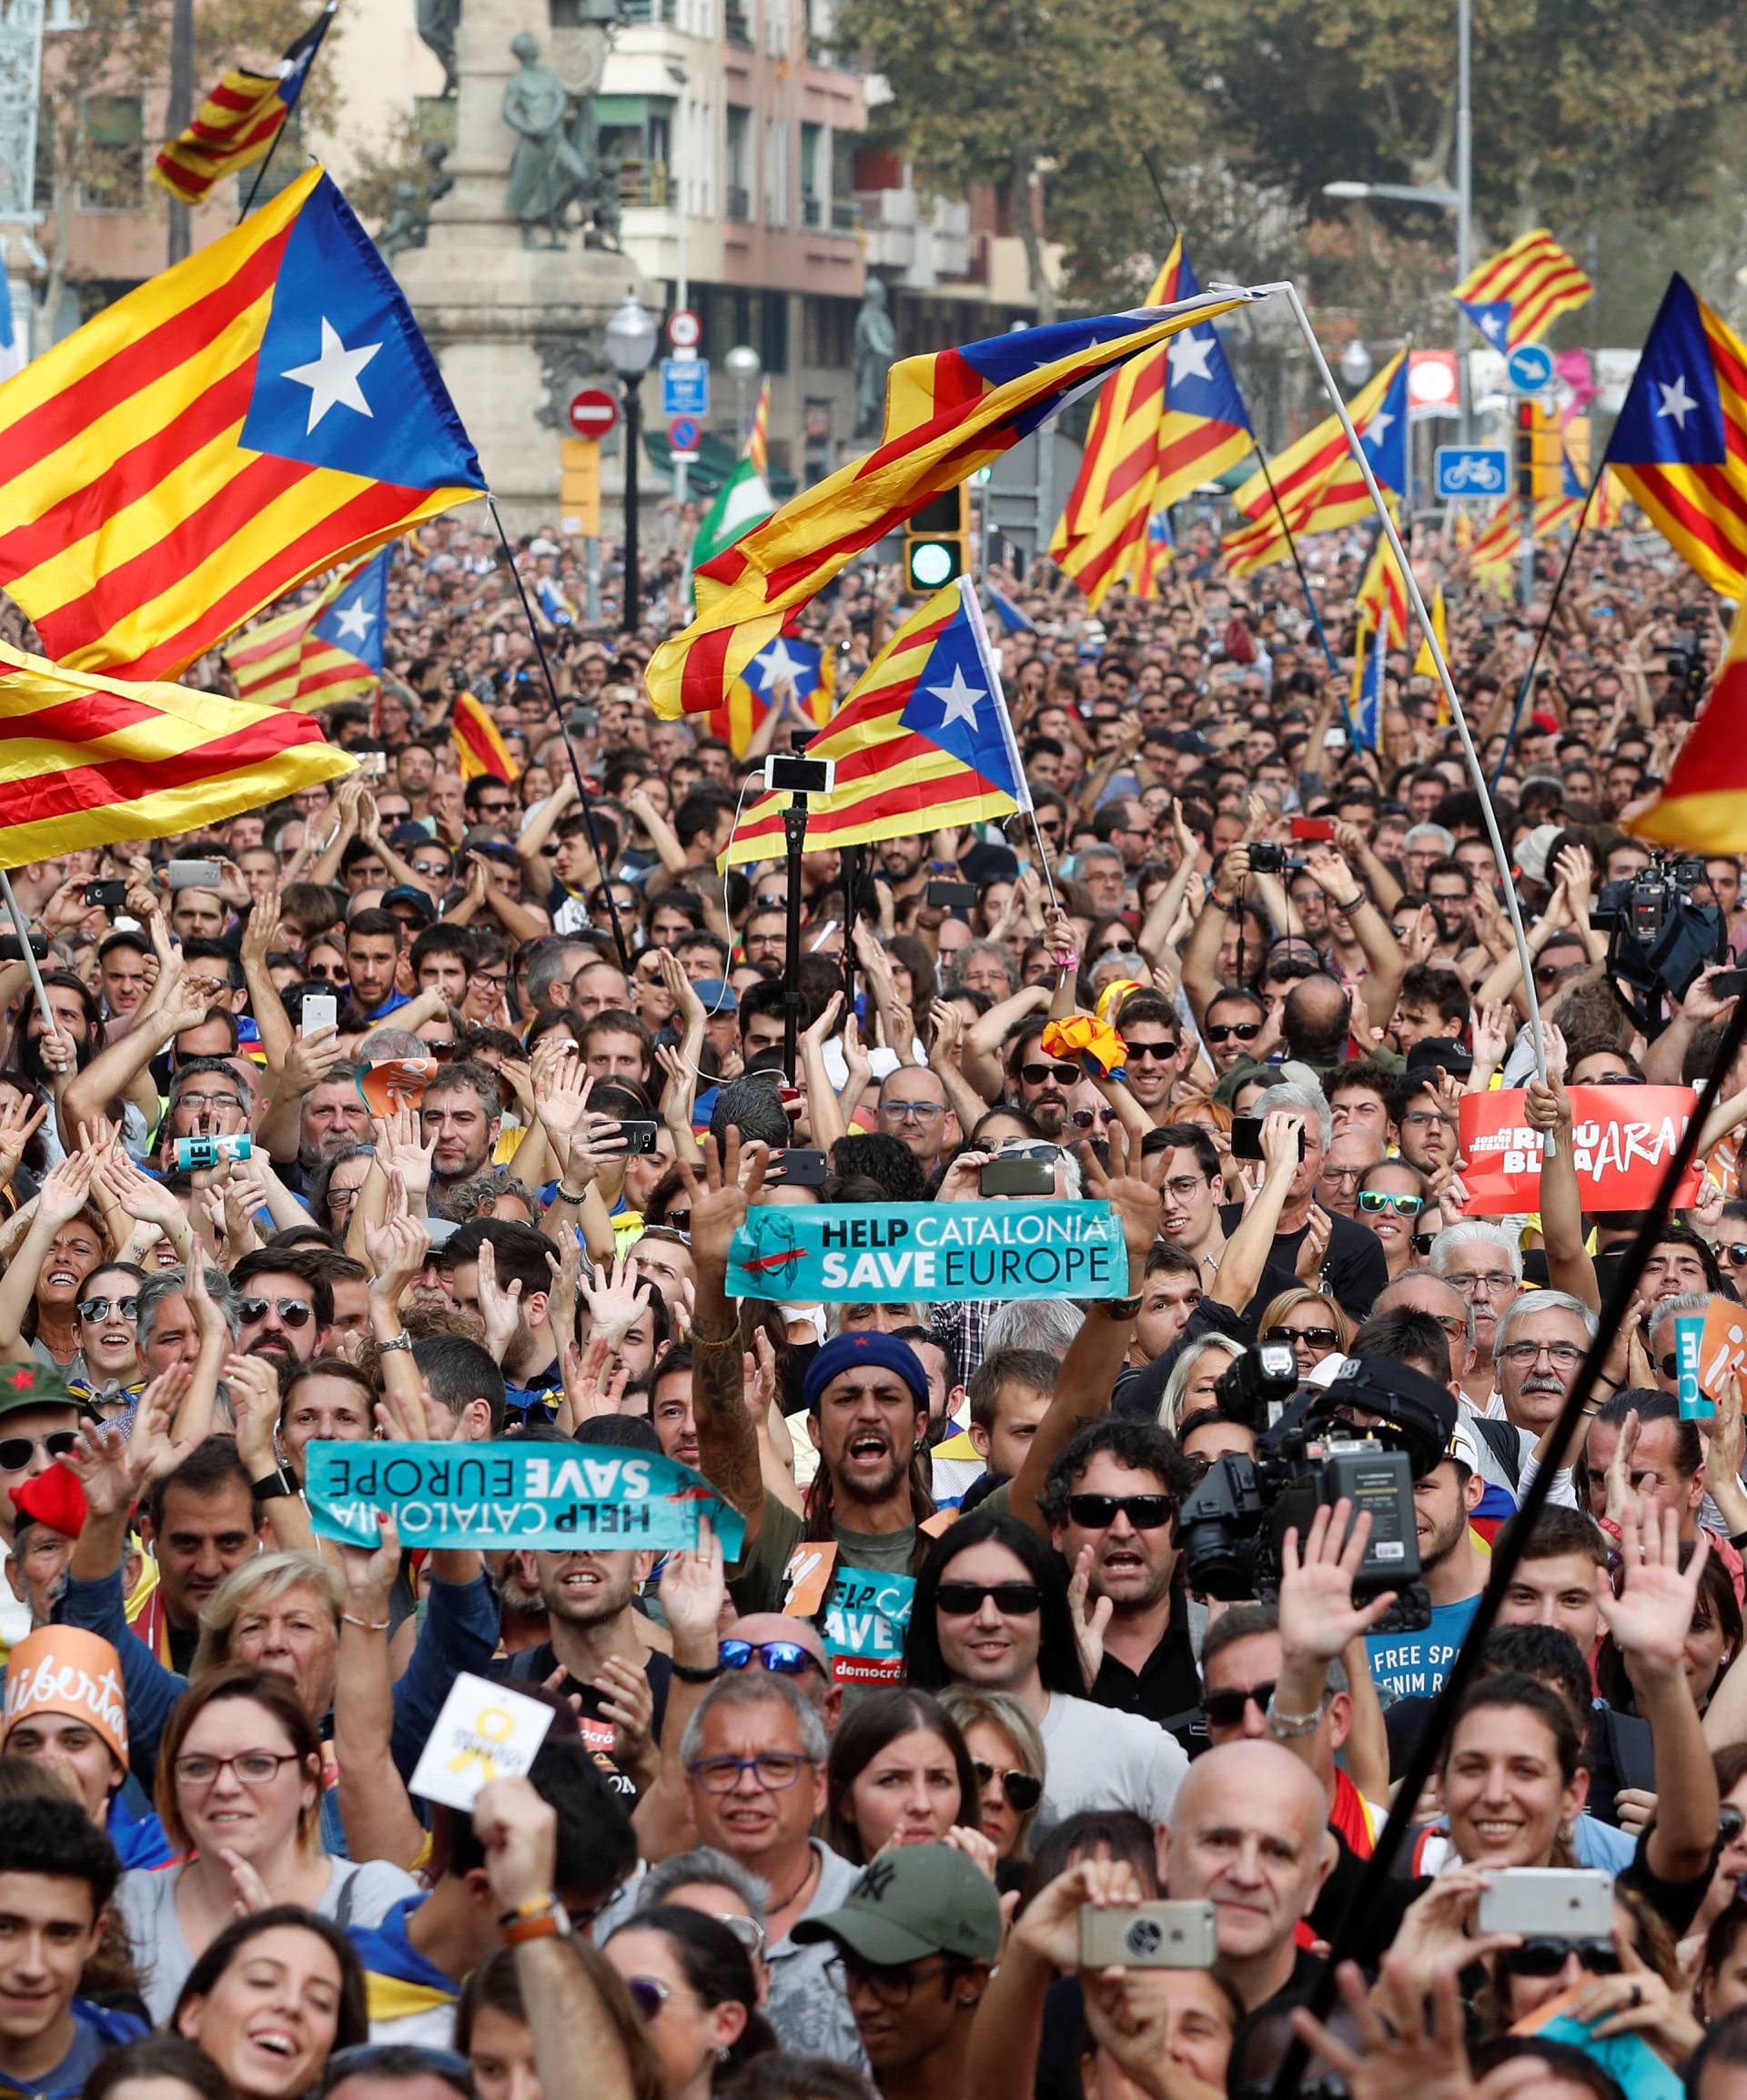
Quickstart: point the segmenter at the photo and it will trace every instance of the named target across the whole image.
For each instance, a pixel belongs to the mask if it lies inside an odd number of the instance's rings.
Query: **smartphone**
[[[1333,819],[1298,816],[1291,820],[1291,838],[1295,841],[1332,843],[1334,838]]]
[[[126,904],[126,883],[120,880],[100,880],[88,883],[84,887],[83,901],[86,905],[114,909]]]
[[[218,863],[212,861],[172,860],[167,864],[166,880],[172,890],[187,887],[216,888],[223,880],[223,873]]]
[[[949,913],[966,917],[976,900],[975,884],[959,882],[932,880],[925,886],[925,901],[928,904],[945,908]]]
[[[1717,999],[1736,998],[1747,993],[1747,970],[1739,969],[1720,972],[1709,981],[1708,988]]]
[[[1490,1884],[1479,1896],[1476,1929],[1479,1933],[1513,1933],[1530,1938],[1610,1940],[1613,1930],[1613,1876],[1603,1870],[1511,1868],[1493,1872]]]
[[[770,1179],[783,1186],[821,1187],[828,1177],[830,1165],[823,1150],[803,1147],[788,1147],[774,1155]]]
[[[24,962],[24,949],[15,934],[0,940],[0,962]],[[49,945],[46,936],[34,933],[28,936],[31,954],[39,963],[47,957]]]
[[[298,1035],[307,1037],[319,1028],[337,1026],[338,1005],[337,996],[329,994],[308,994],[303,999],[299,1015]]]
[[[1049,1196],[1055,1194],[1055,1173],[1049,1162],[1025,1158],[997,1158],[985,1163],[980,1170],[980,1194],[985,1196]]]
[[[1181,1969],[1211,1967],[1217,1956],[1215,1910],[1210,1900],[1148,1901],[1134,1905],[1082,1905],[1079,1913],[1081,1969],[1117,1967]]]
[[[252,1157],[252,1138],[246,1132],[229,1135],[212,1135],[178,1138],[175,1145],[175,1163],[177,1169],[183,1171],[216,1166],[221,1160],[241,1160]]]
[[[1230,1150],[1233,1157],[1260,1160],[1263,1156],[1261,1146],[1262,1119],[1257,1116],[1234,1117],[1230,1134]],[[1299,1158],[1304,1156],[1306,1146],[1305,1130],[1301,1125],[1298,1132]]]
[[[372,751],[357,753],[359,768],[365,776],[370,778],[380,778],[386,774],[388,764],[387,752]]]
[[[625,1155],[653,1155],[657,1149],[657,1122],[646,1119],[625,1119],[618,1124],[619,1132],[626,1139]]]

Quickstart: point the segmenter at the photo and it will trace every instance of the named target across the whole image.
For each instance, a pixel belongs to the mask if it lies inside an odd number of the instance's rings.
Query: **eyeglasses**
[[[1358,1209],[1368,1214],[1379,1214],[1387,1209],[1407,1217],[1418,1216],[1424,1207],[1427,1199],[1423,1196],[1368,1189],[1360,1192],[1357,1199]]]
[[[243,1324],[251,1324],[265,1318],[270,1307],[276,1308],[279,1318],[287,1328],[296,1330],[308,1323],[314,1318],[314,1308],[308,1302],[294,1298],[269,1299],[262,1297],[243,1297],[236,1302]]]
[[[40,1449],[51,1459],[65,1458],[76,1449],[79,1439],[74,1431],[58,1431],[40,1438],[11,1437],[0,1440],[0,1471],[19,1472],[29,1465],[34,1452]]]
[[[1053,1078],[1058,1085],[1070,1085],[1075,1084],[1081,1076],[1079,1066],[1068,1064],[1045,1064],[1041,1062],[1028,1062],[1020,1067],[1020,1075],[1026,1085],[1038,1087]]]
[[[1448,1272],[1442,1279],[1453,1287],[1465,1294],[1478,1287],[1489,1296],[1515,1293],[1519,1287],[1517,1278],[1508,1274],[1488,1274],[1473,1272]]]
[[[887,1966],[870,1964],[845,1952],[825,1963],[825,1974],[835,1990],[846,1994],[852,1985],[862,1985],[887,2007],[895,2009],[908,2003],[914,1985],[945,1968],[944,1961],[927,1961]]]
[[[1125,1038],[1126,1056],[1132,1061],[1144,1061],[1170,1062],[1180,1055],[1180,1043],[1161,1041],[1140,1041]]]
[[[1414,1253],[1423,1257],[1429,1256],[1438,1233],[1423,1231],[1411,1235],[1411,1244]],[[1466,1332],[1465,1323],[1459,1326],[1449,1318],[1439,1321],[1450,1334]]]
[[[207,1753],[190,1753],[175,1759],[173,1769],[177,1779],[192,1786],[207,1786],[216,1782],[221,1771],[228,1769],[241,1784],[258,1789],[272,1784],[283,1765],[298,1763],[298,1752],[275,1753],[252,1750],[225,1758]]]
[[[1041,1609],[1041,1587],[1035,1582],[1018,1580],[989,1584],[957,1580],[941,1582],[935,1594],[939,1612],[949,1617],[972,1617],[977,1613],[985,1599],[993,1602],[1002,1615],[1021,1618],[1039,1613]]]
[[[1273,1680],[1247,1688],[1205,1692],[1202,1701],[1203,1715],[1210,1725],[1224,1728],[1242,1726],[1247,1708],[1252,1701],[1264,1713],[1277,1688]]]
[[[1500,1963],[1515,1974],[1549,1979],[1560,1974],[1569,1957],[1575,1954],[1581,1967],[1594,1976],[1621,1974],[1623,1965],[1621,1955],[1611,1942],[1593,1940],[1528,1939],[1520,1946],[1501,1952]]]
[[[998,1156],[1005,1159],[1025,1159],[1053,1162],[1059,1159],[1063,1149],[1059,1145],[1040,1141],[1031,1142],[1010,1142],[1002,1146]]]
[[[1449,1123],[1451,1119],[1439,1111],[1416,1110],[1408,1112],[1400,1117],[1401,1126],[1412,1126],[1418,1127],[1438,1123]]]
[[[1204,1036],[1209,1043],[1221,1042],[1233,1038],[1246,1042],[1256,1040],[1261,1032],[1263,1024],[1258,1021],[1240,1024],[1207,1025],[1203,1030]]]
[[[1070,1495],[1065,1505],[1072,1522],[1085,1529],[1100,1530],[1109,1527],[1119,1512],[1126,1517],[1131,1526],[1137,1530],[1157,1530],[1167,1524],[1175,1514],[1174,1498],[1164,1494],[1142,1494],[1122,1497],[1090,1492]]]
[[[1338,1342],[1338,1333],[1333,1327],[1318,1325],[1295,1329],[1284,1325],[1278,1325],[1265,1330],[1262,1339],[1268,1342],[1301,1343],[1313,1348],[1333,1348]]]
[[[752,1772],[757,1787],[771,1792],[786,1792],[796,1784],[803,1771],[815,1763],[813,1759],[797,1753],[766,1753],[749,1759],[717,1757],[697,1760],[687,1769],[704,1792],[724,1795],[737,1791],[742,1772]]]
[[[361,1193],[362,1183],[351,1186],[329,1186],[327,1201],[330,1209],[355,1204]]]
[[[189,1089],[177,1095],[177,1106],[190,1107],[198,1112],[209,1111],[214,1108],[229,1107],[242,1114],[245,1105],[239,1097],[230,1093],[208,1093]]]
[[[120,1318],[130,1322],[137,1319],[138,1300],[136,1295],[112,1299],[106,1297],[93,1297],[79,1302],[76,1309],[80,1319],[95,1322],[107,1320],[113,1305]]]
[[[1570,1370],[1581,1361],[1584,1352],[1582,1348],[1568,1342],[1545,1343],[1524,1340],[1510,1342],[1499,1353],[1504,1360],[1513,1365],[1525,1368],[1535,1363],[1544,1352],[1557,1369]],[[1672,1357],[1664,1359],[1665,1375],[1674,1376]]]
[[[1044,1790],[1042,1779],[1021,1768],[996,1768],[984,1761],[973,1760],[973,1770],[979,1787],[985,1787],[998,1777],[1006,1802],[1016,1812],[1024,1814],[1035,1808],[1041,1801]]]
[[[337,2051],[328,2056],[320,2085],[321,2092],[329,2092],[356,2072],[368,2073],[386,2056],[395,2065],[404,2065],[409,2057],[416,2062],[416,2066],[450,2085],[472,2099],[475,2090],[472,2069],[467,2057],[451,2050],[424,2044],[365,2043]]]
[[[730,1932],[750,1954],[762,1954],[766,1942],[765,1929],[757,1919],[742,1913],[706,1913]]]
[[[891,1101],[881,1105],[880,1113],[888,1119],[903,1121],[914,1121],[925,1125],[943,1115],[944,1111],[941,1105],[924,1102]]]
[[[1076,1129],[1088,1130],[1101,1124],[1106,1127],[1118,1120],[1117,1110],[1106,1106],[1098,1109],[1086,1108],[1075,1109],[1070,1112],[1069,1119]]]
[[[719,1642],[719,1661],[721,1668],[738,1671],[747,1668],[755,1655],[765,1670],[776,1674],[803,1675],[810,1669],[819,1671],[822,1676],[827,1674],[823,1664],[805,1647],[796,1642],[783,1641],[754,1642],[735,1639],[725,1639]]]
[[[449,872],[449,862],[414,861],[410,864],[415,873],[428,877],[439,878],[447,875]]]
[[[1345,1167],[1324,1166],[1321,1178],[1330,1183],[1343,1186],[1356,1183],[1368,1169],[1354,1167]]]
[[[626,1989],[638,2011],[646,2019],[652,2020],[660,2014],[671,1994],[671,1987],[661,1980],[645,1975],[626,1978]]]
[[[1733,1266],[1747,1264],[1747,1243],[1717,1243],[1714,1250],[1719,1258]]]

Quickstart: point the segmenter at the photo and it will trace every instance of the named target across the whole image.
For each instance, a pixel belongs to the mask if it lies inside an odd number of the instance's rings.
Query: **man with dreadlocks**
[[[730,1250],[736,1232],[761,1195],[769,1151],[728,1131],[723,1154],[708,1142],[704,1184],[682,1163],[691,1199],[692,1252],[695,1267],[693,1405],[701,1469],[746,1519],[746,1542],[730,1590],[741,1614],[779,1610],[784,1599],[786,1569],[796,1547],[808,1540],[834,1542],[837,1568],[909,1575],[926,1540],[918,1528],[935,1509],[927,1484],[925,1438],[929,1416],[928,1374],[911,1346],[882,1332],[858,1331],[833,1338],[816,1355],[804,1381],[808,1429],[821,1459],[802,1517],[765,1491],[761,1473],[758,1431],[745,1402],[742,1335],[725,1287]]]

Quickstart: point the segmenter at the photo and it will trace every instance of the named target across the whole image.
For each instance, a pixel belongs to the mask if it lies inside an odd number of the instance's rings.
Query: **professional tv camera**
[[[1412,1486],[1445,1457],[1456,1420],[1456,1405],[1446,1388],[1411,1367],[1390,1358],[1348,1358],[1327,1387],[1302,1385],[1258,1437],[1255,1454],[1228,1454],[1216,1461],[1179,1509],[1177,1527],[1192,1589],[1232,1601],[1277,1595],[1281,1577],[1281,1540],[1289,1528],[1304,1539],[1318,1508],[1346,1500],[1372,1518],[1371,1532],[1353,1586],[1360,1604],[1391,1590],[1397,1600],[1374,1630],[1385,1632],[1420,1631],[1430,1623],[1430,1605],[1421,1577]],[[1277,1397],[1280,1378],[1239,1358],[1219,1383],[1237,1376],[1251,1388],[1264,1378]]]
[[[1638,874],[1607,884],[1599,894],[1590,915],[1593,925],[1609,933],[1608,974],[1639,995],[1631,1002],[1632,1012],[1648,1035],[1658,1034],[1664,1022],[1659,994],[1680,1001],[1705,966],[1723,954],[1728,935],[1722,913],[1713,905],[1694,904],[1691,891],[1706,878],[1703,860],[1653,851],[1650,865]]]

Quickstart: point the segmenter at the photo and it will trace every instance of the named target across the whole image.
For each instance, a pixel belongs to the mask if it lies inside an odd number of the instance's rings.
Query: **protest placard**
[[[1573,1151],[1582,1206],[1588,1211],[1630,1211],[1650,1206],[1696,1102],[1694,1090],[1681,1086],[1573,1086],[1570,1091],[1573,1115]],[[1462,1095],[1459,1110],[1463,1180],[1470,1215],[1495,1215],[1538,1210],[1542,1149],[1540,1134],[1526,1122],[1523,1089],[1500,1089]],[[1702,1175],[1695,1163],[1672,1199],[1677,1208],[1693,1202]]]

